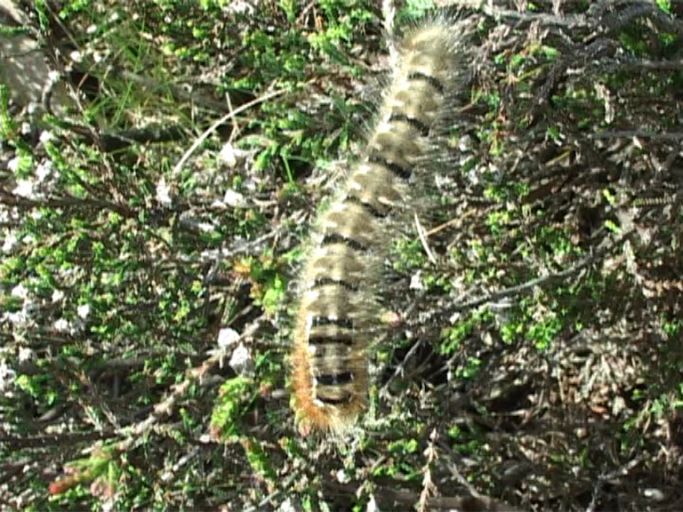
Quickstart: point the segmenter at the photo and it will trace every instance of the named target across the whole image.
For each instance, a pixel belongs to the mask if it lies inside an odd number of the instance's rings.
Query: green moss
[[[241,432],[240,420],[254,397],[253,382],[247,378],[239,376],[226,381],[221,385],[218,396],[211,415],[210,425],[212,430],[218,438],[229,440],[235,440],[239,439]]]

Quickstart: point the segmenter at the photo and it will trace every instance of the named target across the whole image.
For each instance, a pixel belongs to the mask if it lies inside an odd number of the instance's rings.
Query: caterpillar
[[[399,47],[390,83],[383,96],[376,124],[369,137],[365,149],[329,208],[319,215],[300,279],[300,296],[293,334],[293,348],[290,358],[291,368],[292,406],[302,432],[319,431],[340,432],[351,426],[367,407],[369,375],[368,349],[379,320],[379,301],[375,295],[396,218],[411,207],[417,174],[435,154],[434,134],[449,109],[451,99],[462,79],[466,67],[462,49],[467,27],[466,21],[432,20],[406,34]]]

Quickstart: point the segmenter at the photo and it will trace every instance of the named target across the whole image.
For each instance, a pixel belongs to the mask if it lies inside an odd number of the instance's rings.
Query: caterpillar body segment
[[[426,163],[434,156],[435,130],[446,113],[451,95],[461,81],[463,63],[461,48],[464,29],[446,21],[433,21],[411,31],[404,39],[392,71],[392,80],[384,95],[377,122],[369,137],[360,160],[352,169],[330,208],[320,215],[300,280],[300,297],[294,330],[291,363],[292,404],[302,431],[317,430],[339,432],[352,425],[367,406],[369,371],[368,348],[377,329],[380,310],[376,296],[381,278],[381,268],[397,222],[411,218],[405,214],[420,200],[412,196],[415,180],[414,173],[427,167]]]

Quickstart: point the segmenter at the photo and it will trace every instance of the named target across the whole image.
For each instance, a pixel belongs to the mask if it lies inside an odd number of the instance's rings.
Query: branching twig
[[[246,111],[254,106],[284,94],[287,90],[279,89],[266,94],[247,103],[231,111],[217,120],[206,130],[199,136],[176,164],[173,169],[173,173],[176,174],[181,170],[183,166],[192,155],[197,148],[220,126],[240,113]]]
[[[650,130],[635,129],[631,130],[606,130],[589,135],[590,138],[595,139],[628,138],[635,138],[633,137],[646,138],[651,140],[674,141],[679,141],[683,139],[683,132],[655,132]]]
[[[562,271],[533,279],[522,284],[503,289],[475,299],[465,302],[456,301],[456,305],[448,309],[449,312],[455,312],[480,306],[486,303],[492,302],[503,298],[517,295],[529,292],[536,287],[543,285],[549,282],[566,278],[577,273],[583,269],[590,266],[603,256],[621,244],[634,233],[629,231],[612,244],[598,250],[581,260],[576,264],[569,268]]]
[[[194,383],[204,378],[226,356],[221,350],[213,353],[199,366],[186,371],[184,380],[173,387],[171,392],[162,400],[154,406],[151,413],[142,422],[120,429],[116,434],[124,439],[106,448],[107,457],[111,458],[116,454],[124,453],[129,451],[144,440],[158,425],[161,419],[172,414],[178,403]],[[58,494],[78,483],[86,481],[98,476],[95,471],[88,471],[82,474],[70,475],[55,480],[50,487],[51,493]],[[261,327],[263,317],[259,317],[244,330],[239,339],[250,337]],[[89,451],[96,454],[103,451],[96,446]]]
[[[428,499],[425,510],[432,511],[439,511],[456,510],[460,512],[519,512],[519,509],[497,500],[483,495],[476,497],[464,495],[453,495],[449,496],[435,496]],[[409,510],[419,501],[419,494],[412,491],[387,487],[376,486],[373,495],[380,510]],[[338,496],[355,496],[356,490],[352,484],[340,484],[328,478],[323,485],[328,489],[329,493]]]
[[[604,485],[607,482],[615,478],[620,477],[627,476],[632,469],[642,461],[642,457],[636,457],[620,467],[608,473],[599,476],[595,484],[593,491],[593,495],[590,503],[586,509],[586,512],[594,512],[596,506]]]
[[[193,383],[205,377],[226,356],[221,352],[216,352],[209,357],[199,366],[186,371],[184,380],[173,387],[171,392],[160,402],[155,405],[152,412],[146,419],[132,426],[120,430],[119,434],[126,437],[115,446],[119,452],[127,451],[144,437],[162,417],[169,416],[175,408],[178,402],[182,398]],[[241,335],[240,339],[251,337],[261,326],[263,317],[259,317],[246,328]]]

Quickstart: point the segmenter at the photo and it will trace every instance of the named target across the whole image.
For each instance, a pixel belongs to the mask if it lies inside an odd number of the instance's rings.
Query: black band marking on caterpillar
[[[393,162],[390,162],[383,158],[380,153],[374,153],[369,157],[369,162],[382,166],[389,170],[396,176],[403,180],[408,181],[412,175],[412,171],[397,164]]]
[[[441,94],[443,94],[445,89],[444,85],[436,78],[432,76],[427,75],[421,72],[413,72],[408,77],[409,80],[423,80],[430,84],[434,89]]]

